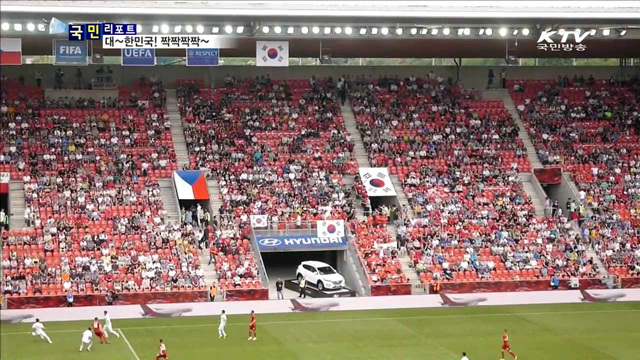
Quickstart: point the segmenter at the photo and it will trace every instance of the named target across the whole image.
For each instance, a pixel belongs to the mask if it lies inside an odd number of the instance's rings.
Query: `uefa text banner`
[[[365,187],[367,193],[370,197],[393,196],[397,196],[391,177],[389,176],[387,168],[360,168],[359,171],[362,183]]]
[[[185,49],[189,48],[208,49],[235,48],[236,44],[236,40],[214,35],[189,35],[185,36],[171,35],[106,35],[102,37],[103,48],[108,49],[142,48],[151,49]]]
[[[219,49],[201,49],[191,48],[186,50],[186,66],[219,66]]]
[[[328,250],[343,250],[347,248],[348,243],[346,237],[318,237],[314,235],[300,235],[296,236],[256,236],[258,247],[261,252],[299,251]]]
[[[273,67],[285,67],[289,66],[289,41],[256,41],[256,66]]]
[[[86,41],[53,40],[54,65],[88,65],[88,47]]]
[[[22,39],[18,38],[0,38],[0,65],[22,65]]]
[[[135,48],[131,49],[121,49],[121,66],[156,66],[156,58],[155,49],[150,49]]]

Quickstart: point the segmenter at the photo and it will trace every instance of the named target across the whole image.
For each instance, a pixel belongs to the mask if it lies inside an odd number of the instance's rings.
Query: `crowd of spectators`
[[[605,80],[596,80],[591,76],[587,78],[574,76],[571,81],[566,75],[554,80],[511,80],[511,86],[525,89],[517,93],[512,91],[512,97],[533,141],[540,159],[547,166],[559,166],[571,173],[579,192],[579,204],[586,207],[581,228],[583,237],[592,242],[611,274],[640,274],[640,137],[640,82],[638,77],[612,78]]]

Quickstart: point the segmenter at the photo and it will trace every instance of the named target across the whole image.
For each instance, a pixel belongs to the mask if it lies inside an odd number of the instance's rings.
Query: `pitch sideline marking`
[[[623,309],[621,310],[605,310],[583,311],[536,312],[508,313],[467,314],[434,315],[414,316],[386,317],[368,318],[350,318],[330,319],[308,320],[275,321],[265,322],[261,322],[260,325],[300,324],[309,323],[323,323],[353,321],[378,321],[412,319],[454,318],[467,317],[481,317],[504,316],[537,315],[579,314],[600,313],[631,312],[640,312],[638,309]],[[218,326],[218,324],[211,323],[209,324],[196,324],[174,325],[147,326],[127,327],[118,328],[119,332],[123,329],[128,330],[133,330],[171,328],[179,328],[202,327]],[[46,333],[60,333],[77,332],[77,330],[59,330],[55,331],[49,331]],[[22,332],[9,332],[5,333],[0,333],[0,335],[10,335],[31,334]],[[247,324],[243,322],[241,323],[228,323],[227,326],[246,326]],[[175,317],[175,319],[186,319],[190,317]],[[207,317],[217,317],[217,315],[210,315]],[[126,321],[131,319],[122,319]]]
[[[130,349],[136,360],[140,360],[140,359],[136,352],[133,348],[132,346],[123,332],[122,329],[118,329],[118,331],[122,336],[129,349]]]

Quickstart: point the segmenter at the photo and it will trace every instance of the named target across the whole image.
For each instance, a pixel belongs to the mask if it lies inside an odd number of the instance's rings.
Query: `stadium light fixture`
[[[622,29],[620,32],[620,36],[625,36],[627,33],[627,29]]]
[[[160,28],[162,32],[163,33],[165,34],[169,32],[169,26],[166,24],[162,24]]]
[[[506,36],[508,32],[507,28],[503,28],[505,27],[501,28],[500,28],[499,32],[500,36],[504,37]]]
[[[35,25],[32,23],[28,23],[27,26],[26,25],[28,31],[33,32],[35,29]]]
[[[609,29],[603,29],[602,31],[602,35],[605,36],[609,36],[611,32],[611,30]]]
[[[289,34],[293,34],[295,32],[295,28],[293,26],[289,26],[287,30],[288,35]]]
[[[367,28],[363,28],[365,27],[361,28],[360,27],[359,34],[362,35],[366,35],[367,33]]]
[[[353,30],[352,28],[347,26],[344,30],[345,34],[350,35],[352,34]]]
[[[274,32],[278,34],[280,34],[282,31],[282,27],[280,26],[275,26],[274,28]]]
[[[262,29],[262,33],[267,34],[269,33],[270,29],[268,26],[263,26]]]
[[[10,24],[6,22],[2,23],[1,29],[4,31],[6,31],[10,29]]]
[[[180,25],[176,25],[174,28],[174,32],[176,33],[180,33],[182,29],[182,26]]]
[[[308,34],[309,30],[310,29],[306,26],[304,26],[301,28],[301,32],[304,34]]]
[[[226,34],[230,34],[233,33],[233,26],[229,25],[226,25],[224,28],[224,30]]]
[[[331,28],[329,27],[324,27],[324,33],[325,35],[329,35],[331,32]]]
[[[373,35],[377,35],[378,33],[378,28],[375,28],[375,27],[371,29],[371,34]]]
[[[142,33],[143,29],[143,28],[141,24],[136,24],[136,27],[137,33]]]
[[[236,33],[238,34],[242,34],[244,31],[244,26],[237,26],[236,29]]]
[[[317,26],[315,26],[312,28],[312,32],[315,34],[319,34],[320,30],[321,29]]]
[[[22,31],[23,29],[23,27],[21,23],[18,23],[14,24],[14,30],[17,31]]]
[[[396,30],[396,34],[398,35],[402,35],[403,33],[403,29],[401,28],[397,28]]]
[[[516,36],[517,34],[518,36],[519,31],[518,29],[514,29],[512,33],[512,35]]]
[[[443,35],[448,36],[450,33],[450,28],[446,27],[443,30]],[[437,32],[436,33],[437,35]]]
[[[431,30],[431,35],[438,35],[439,31],[439,29],[438,28],[434,28],[432,29]],[[444,34],[444,31],[443,32]]]
[[[204,26],[202,25],[197,25],[196,28],[197,33],[201,33],[200,34],[204,32]]]
[[[389,29],[387,27],[383,27],[382,29],[381,27],[381,34],[384,35],[388,35],[389,33]]]
[[[527,28],[523,28],[521,33],[522,33],[523,36],[528,36],[530,34],[530,30]]]
[[[479,35],[484,35],[485,31],[485,30],[484,28],[480,28],[478,34]]]
[[[429,29],[425,28],[424,28],[420,30],[420,34],[423,35],[428,35],[429,31]],[[433,34],[433,29],[432,32]]]
[[[193,26],[191,25],[186,25],[185,27],[185,31],[188,33],[192,33],[193,31]]]
[[[488,28],[485,30],[485,34],[488,36],[491,36],[493,32],[492,28]]]
[[[46,25],[44,24],[39,24],[37,25],[38,31],[44,32],[45,30],[46,32]]]
[[[464,29],[462,28],[458,28],[457,34],[458,36],[462,36],[464,31]]]
[[[411,35],[416,35],[418,33],[418,29],[416,28],[412,28],[410,31]]]
[[[153,25],[152,30],[153,33],[157,33],[159,30],[159,26],[157,25]]]
[[[597,30],[595,29],[591,29],[590,32],[591,35],[594,36],[597,34]]]
[[[561,28],[558,30],[558,34],[563,35],[565,33],[565,29],[563,28]]]
[[[340,27],[335,27],[334,29],[334,33],[339,34],[343,33],[342,32],[342,28]]]
[[[470,29],[471,28],[465,28],[464,30],[464,34],[465,36],[469,36],[471,32]]]
[[[213,26],[211,32],[214,34],[218,34],[220,30],[221,29],[217,26]]]

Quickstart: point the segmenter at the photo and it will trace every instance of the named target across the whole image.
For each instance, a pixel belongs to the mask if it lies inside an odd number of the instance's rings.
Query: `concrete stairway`
[[[540,198],[539,194],[534,190],[534,186],[529,179],[522,179],[523,188],[526,194],[530,197],[535,208],[535,215],[539,218],[544,217],[544,198]]]
[[[220,187],[217,180],[207,180],[207,184],[210,198],[212,211],[213,211],[212,216],[218,215],[220,213],[219,211],[223,204],[222,200],[220,198],[221,193],[220,191]]]
[[[594,262],[598,267],[599,271],[599,275],[601,279],[605,279],[609,277],[608,271],[604,264],[594,249],[590,249],[586,251],[587,258],[592,258]]]
[[[24,217],[26,207],[25,204],[24,187],[22,181],[10,181],[9,186],[10,208],[10,227],[13,229],[19,229],[26,228],[26,223]]]
[[[168,117],[171,124],[171,133],[174,145],[174,149],[177,157],[178,168],[182,169],[184,165],[189,165],[189,156],[186,145],[180,113],[177,104],[176,89],[167,89],[167,103]]]
[[[408,199],[405,194],[404,190],[398,176],[396,175],[392,175],[391,178],[393,182],[395,191],[396,191],[398,200],[400,204],[401,208],[406,208],[405,207],[409,209],[409,217],[412,218],[415,216],[413,210],[408,201]]]
[[[199,251],[199,260],[201,269],[203,269],[204,273],[205,283],[206,281],[207,286],[211,286],[212,284],[217,283],[217,273],[214,264],[208,265],[210,257],[208,249],[204,249]],[[216,296],[216,301],[222,301],[224,297],[220,296]],[[217,294],[221,294],[220,290]]]
[[[507,90],[505,89],[497,89],[495,90],[484,90],[478,92],[480,97],[485,100],[502,100],[505,107],[513,118],[518,126],[519,130],[519,136],[523,143],[526,149],[528,157],[533,169],[544,168],[538,157],[535,148],[527,131]]]
[[[348,101],[341,108],[342,113],[344,120],[346,129],[350,134],[354,143],[354,154],[353,154],[357,161],[359,167],[371,167],[368,157],[367,152],[362,141],[359,130],[357,128],[355,116]]]
[[[408,281],[411,285],[413,295],[424,294],[424,288],[420,281],[417,273],[414,268],[410,266],[411,260],[407,253],[399,253],[398,258],[402,266],[402,271],[406,276]],[[395,225],[389,224],[387,226],[387,230],[395,241],[397,234],[397,230]]]
[[[364,210],[362,206],[361,201],[357,200],[356,199],[353,203],[356,213],[356,217],[360,219],[361,218],[365,215]],[[354,184],[355,177],[350,175],[344,175],[342,178],[343,182],[347,187],[351,187],[352,189],[353,182]],[[355,190],[353,193],[355,194]],[[355,175],[358,176],[360,175]]]
[[[181,220],[178,206],[178,202],[172,180],[170,179],[158,179],[159,184],[161,193],[161,199],[163,203],[163,207],[167,213],[166,222],[175,223],[179,223]]]

